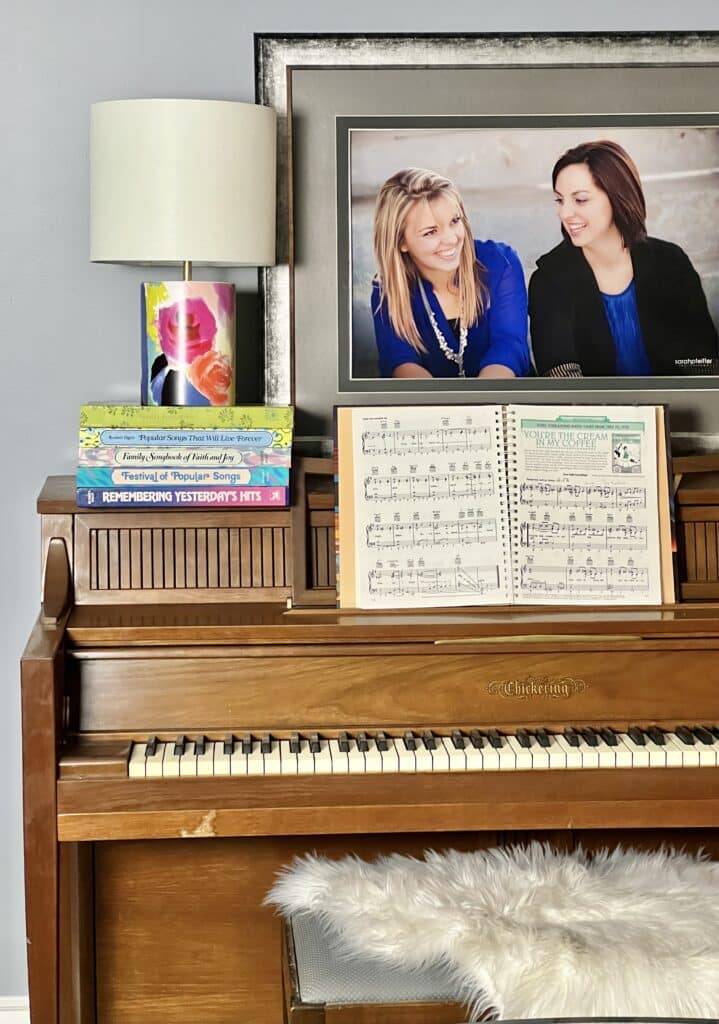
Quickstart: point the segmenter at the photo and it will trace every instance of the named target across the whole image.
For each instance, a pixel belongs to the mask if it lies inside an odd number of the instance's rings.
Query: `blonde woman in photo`
[[[523,376],[531,370],[527,337],[527,296],[522,267],[515,251],[503,242],[474,240],[460,193],[451,181],[428,169],[408,168],[395,173],[379,190],[374,217],[374,247],[376,271],[371,300],[380,376],[399,378],[484,378],[505,379]]]

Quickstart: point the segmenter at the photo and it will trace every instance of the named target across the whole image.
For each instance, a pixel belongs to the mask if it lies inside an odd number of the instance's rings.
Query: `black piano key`
[[[423,733],[422,737],[422,741],[426,749],[431,751],[436,749],[437,744],[434,736],[431,731],[428,730]]]
[[[224,737],[223,743],[223,755],[230,755],[234,752],[234,748],[235,738],[233,734],[229,734]]]
[[[173,753],[174,756],[181,756],[184,754],[185,746],[185,736],[178,736],[174,742]]]
[[[343,731],[339,734],[338,739],[338,745],[339,751],[344,753],[348,753],[350,749],[350,742],[349,737],[347,733]]]
[[[375,736],[375,742],[377,749],[381,752],[387,752],[389,748],[389,743],[386,734],[380,730]]]
[[[197,736],[194,741],[194,750],[196,755],[199,756],[204,755],[206,750],[206,738],[203,736]]]
[[[532,735],[525,729],[521,728],[516,730],[516,737],[520,745],[524,748],[531,748],[532,744]]]
[[[573,747],[579,747],[581,743],[581,738],[574,728],[570,727],[565,727],[564,732],[564,736],[568,744]]]
[[[714,738],[709,730],[702,726],[692,726],[691,730],[698,740],[705,745],[714,745]]]
[[[455,749],[460,750],[465,749],[466,745],[466,740],[460,731],[454,730],[451,735],[451,741]]]
[[[629,736],[634,743],[641,746],[646,746],[646,736],[642,729],[636,726],[630,726],[627,731]]]
[[[709,729],[715,737],[719,739],[719,726],[715,726],[713,725],[708,727]]]
[[[682,725],[677,727],[676,734],[684,743],[691,745],[695,745],[696,739],[694,735],[688,727]]]
[[[583,727],[578,730],[583,740],[591,747],[597,747],[599,744],[599,736],[591,727]]]
[[[542,728],[536,730],[535,734],[537,741],[542,748],[549,748],[552,744],[552,735],[546,730]]]
[[[607,745],[613,747],[618,746],[618,739],[616,734],[613,729],[606,727],[601,727],[598,731],[601,737]]]
[[[501,749],[504,744],[503,736],[495,729],[487,729],[487,736],[492,747],[496,749]]]
[[[289,749],[290,753],[295,754],[299,754],[301,751],[301,741],[300,737],[298,733],[292,733],[289,742]]]
[[[646,729],[646,733],[655,744],[662,746],[666,745],[666,737],[664,732],[656,726],[651,726]]]
[[[321,752],[321,743],[320,738],[318,733],[315,732],[310,735],[309,740],[309,748],[312,754],[317,754]]]
[[[260,748],[261,754],[268,755],[272,753],[273,744],[272,737],[268,734],[264,734],[261,739],[260,744]]]
[[[241,740],[241,751],[243,755],[250,755],[252,752],[253,742],[251,734],[245,734]]]
[[[416,751],[417,745],[417,739],[411,731],[406,731],[403,737],[403,741],[406,749],[410,751]]]
[[[369,741],[367,736],[365,732],[359,731],[356,736],[357,749],[361,752],[365,753],[369,751]]]
[[[156,736],[149,736],[146,742],[145,749],[145,757],[152,757],[156,756],[157,752],[157,748],[158,740]]]
[[[469,735],[470,741],[472,745],[475,749],[481,749],[484,744],[484,738],[479,730],[474,729],[470,731]]]

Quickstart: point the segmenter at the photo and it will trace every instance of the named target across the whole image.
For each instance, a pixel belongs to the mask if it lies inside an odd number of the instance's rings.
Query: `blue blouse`
[[[600,292],[609,325],[616,346],[616,374],[620,376],[650,376],[652,372],[650,364],[643,342],[638,312],[634,280],[624,291],[618,294],[606,294]]]
[[[531,368],[527,338],[527,293],[522,267],[516,252],[509,246],[500,242],[474,240],[476,256],[486,271],[485,279],[489,292],[489,304],[481,320],[469,329],[464,358],[465,376],[476,377],[482,368],[491,364],[500,364],[509,368],[518,376],[525,376]],[[380,376],[389,378],[398,366],[409,362],[422,366],[434,377],[459,377],[459,366],[442,354],[418,288],[414,288],[410,296],[413,315],[427,352],[419,352],[404,338],[397,334],[390,321],[386,303],[379,308],[379,283],[374,281],[372,291],[371,304],[378,355]],[[449,347],[458,352],[459,342],[441,308],[430,283],[424,280],[425,293],[438,325]]]

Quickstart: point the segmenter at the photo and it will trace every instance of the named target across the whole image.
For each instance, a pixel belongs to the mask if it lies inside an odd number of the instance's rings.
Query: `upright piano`
[[[28,962],[32,1024],[138,1024],[198,1020],[206,1024],[281,1024],[280,922],[262,901],[279,868],[309,850],[335,855],[501,845],[539,837],[568,848],[671,842],[719,854],[719,605],[702,604],[630,609],[465,609],[387,613],[335,609],[331,497],[311,488],[327,467],[309,462],[299,480],[293,510],[95,511],[76,509],[72,478],[49,478],[39,500],[43,557],[43,604],[21,662]]]

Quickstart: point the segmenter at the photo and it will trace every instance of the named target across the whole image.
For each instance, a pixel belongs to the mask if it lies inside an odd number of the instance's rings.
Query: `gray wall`
[[[85,400],[134,400],[139,382],[138,296],[142,270],[88,264],[88,124],[90,103],[103,99],[145,97],[253,99],[253,32],[447,32],[719,29],[719,6],[715,0],[685,0],[681,5],[665,0],[606,0],[600,5],[563,0],[517,0],[512,4],[473,0],[458,0],[439,9],[434,0],[417,0],[410,10],[378,0],[339,4],[326,0],[268,0],[258,5],[241,0],[126,0],[111,4],[100,0],[8,0],[0,37],[0,125],[3,143],[0,167],[0,361],[3,389],[0,418],[4,480],[0,548],[0,660],[0,722],[0,820],[4,829],[0,859],[0,995],[18,995],[26,991],[23,911],[18,658],[39,606],[39,537],[34,505],[45,475],[74,471],[78,408]],[[257,319],[255,274],[244,272],[225,275],[239,286],[241,335],[246,363],[237,399],[260,399],[256,362],[252,359]]]

